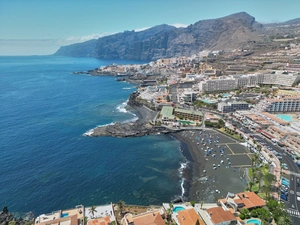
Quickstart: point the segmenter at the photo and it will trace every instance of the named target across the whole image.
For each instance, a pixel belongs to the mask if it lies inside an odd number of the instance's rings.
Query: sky
[[[194,0],[86,0],[0,0],[0,55],[46,55],[53,54],[61,46],[84,41],[127,30],[140,30],[157,25],[164,24],[179,26],[186,26],[194,23],[200,20],[218,18],[239,12],[246,12],[255,17],[258,22],[265,23],[282,22],[300,17],[300,0],[294,0]]]

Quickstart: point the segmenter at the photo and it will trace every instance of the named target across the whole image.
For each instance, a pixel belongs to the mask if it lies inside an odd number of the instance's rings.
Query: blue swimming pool
[[[61,216],[61,218],[64,218],[69,216],[69,213],[62,213]]]
[[[213,103],[211,101],[207,99],[204,99],[201,101],[209,104]]]
[[[176,206],[173,210],[173,212],[177,212],[180,211],[185,210],[185,208],[180,206]]]
[[[247,220],[246,224],[250,224],[261,225],[261,221],[258,219],[249,219],[251,220]]]
[[[283,120],[288,122],[292,122],[293,121],[293,117],[291,115],[281,114],[277,114],[276,117]]]

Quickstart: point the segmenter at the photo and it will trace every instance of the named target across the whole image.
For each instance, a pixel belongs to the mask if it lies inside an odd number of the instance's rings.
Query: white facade
[[[300,99],[299,97],[297,98],[287,98],[272,100],[267,100],[266,102],[265,111],[270,112],[299,112],[300,110]]]
[[[199,91],[203,93],[204,92],[209,93],[223,91],[228,91],[232,90],[237,89],[237,80],[233,78],[225,78],[221,79],[213,79],[199,82]]]

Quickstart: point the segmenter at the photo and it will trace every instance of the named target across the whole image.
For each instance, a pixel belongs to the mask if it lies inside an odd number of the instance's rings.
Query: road
[[[300,176],[299,169],[298,167],[290,156],[281,148],[269,140],[261,136],[256,134],[257,135],[253,135],[257,142],[262,143],[271,150],[274,150],[282,154],[282,162],[286,163],[288,170],[292,172],[290,175],[290,188],[289,193],[288,200],[285,204],[288,212],[293,222],[293,224],[300,224],[300,201],[297,201],[297,196],[300,196],[300,187],[297,187],[297,181],[300,185]]]

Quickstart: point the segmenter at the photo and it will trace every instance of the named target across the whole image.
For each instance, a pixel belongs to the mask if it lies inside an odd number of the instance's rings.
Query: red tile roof
[[[192,207],[191,209],[189,209],[183,210],[178,212],[178,216],[177,218],[180,224],[181,225],[192,225],[196,224],[197,220],[199,220],[200,224],[200,225],[204,225],[204,223],[200,217]]]
[[[216,207],[205,210],[207,211],[207,212],[210,216],[210,218],[213,223],[214,224],[218,224],[224,222],[236,221],[236,219],[234,215],[229,211],[225,211],[222,207]]]

